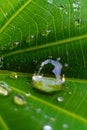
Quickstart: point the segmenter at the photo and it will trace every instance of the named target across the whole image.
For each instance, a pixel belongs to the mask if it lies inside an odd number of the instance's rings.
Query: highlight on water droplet
[[[15,95],[14,98],[14,102],[18,105],[23,106],[27,103],[26,102],[23,95],[19,94],[20,95]]]
[[[75,21],[75,25],[77,26],[81,26],[82,24],[82,19],[81,18],[77,18]]]
[[[43,125],[43,130],[52,130],[52,127],[49,125],[45,125],[44,127]]]
[[[15,72],[11,72],[10,74],[10,78],[15,79],[19,78],[18,77],[17,73]]]
[[[59,102],[63,102],[64,101],[64,97],[60,96],[62,97],[57,97],[57,101]]]
[[[52,4],[53,2],[53,0],[47,0],[48,2],[48,3]]]
[[[6,96],[8,96],[11,90],[8,85],[8,84],[3,81],[0,81],[0,94]]]

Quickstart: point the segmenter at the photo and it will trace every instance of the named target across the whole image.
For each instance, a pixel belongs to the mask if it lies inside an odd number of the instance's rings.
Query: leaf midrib
[[[0,33],[2,33],[5,29],[13,20],[25,7],[33,0],[29,0],[25,2],[21,7],[21,8],[18,9],[17,12],[14,13],[11,17],[3,26],[0,30]]]
[[[78,36],[65,39],[54,42],[45,44],[43,45],[39,45],[35,47],[32,47],[24,49],[18,50],[11,52],[8,53],[3,55],[3,57],[8,57],[12,55],[20,54],[21,53],[30,52],[38,50],[43,49],[50,47],[51,47],[64,44],[64,43],[68,43],[73,42],[75,45],[74,41],[83,40],[83,39],[87,39],[87,34],[79,36]]]

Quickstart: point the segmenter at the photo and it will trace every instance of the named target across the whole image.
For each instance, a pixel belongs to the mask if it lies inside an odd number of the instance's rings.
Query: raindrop
[[[69,125],[68,124],[64,124],[62,125],[63,129],[68,129],[69,127]]]
[[[0,94],[6,96],[8,95],[11,90],[8,86],[4,81],[0,81]]]
[[[82,20],[83,19],[79,18],[75,20],[75,25],[77,26],[81,26],[82,24]]]
[[[63,102],[64,101],[64,97],[58,97],[57,100],[59,102]]]
[[[10,74],[10,78],[15,79],[19,78],[18,77],[17,73],[15,72],[13,72]]]
[[[53,0],[48,0],[48,3],[52,4],[53,2]]]
[[[27,103],[26,102],[23,95],[15,95],[14,98],[14,102],[19,105],[22,106],[23,106]]]
[[[52,127],[49,125],[45,125],[43,128],[43,130],[52,130]]]

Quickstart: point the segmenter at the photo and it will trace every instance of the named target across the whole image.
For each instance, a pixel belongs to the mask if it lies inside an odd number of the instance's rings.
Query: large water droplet
[[[53,2],[53,0],[47,0],[48,2],[48,3],[52,4]]]
[[[64,97],[60,96],[62,97],[58,97],[57,100],[59,102],[63,102],[64,101]]]
[[[27,103],[26,102],[24,98],[24,96],[19,94],[20,95],[15,95],[14,98],[14,102],[19,105],[22,106],[23,106]]]
[[[18,77],[17,73],[15,72],[13,72],[10,74],[10,78],[15,79],[19,78]]]
[[[43,130],[52,130],[52,127],[49,125],[45,125],[43,128]]]
[[[4,81],[0,81],[0,94],[6,96],[8,95],[11,90],[8,86]]]
[[[81,26],[82,24],[82,20],[83,19],[79,18],[75,20],[75,25],[77,26]]]

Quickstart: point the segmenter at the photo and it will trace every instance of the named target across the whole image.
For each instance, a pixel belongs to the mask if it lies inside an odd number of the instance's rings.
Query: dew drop
[[[81,26],[82,24],[82,20],[83,19],[79,18],[75,20],[75,25],[77,26]]]
[[[64,97],[58,97],[57,100],[59,102],[63,102],[64,101]]]
[[[8,96],[10,91],[12,90],[8,87],[8,86],[4,81],[0,81],[0,94],[6,96]]]
[[[68,124],[64,124],[62,125],[63,129],[68,129],[69,127],[69,125]]]
[[[18,77],[17,73],[15,72],[13,72],[10,74],[10,78],[15,79],[19,78]]]
[[[48,3],[52,4],[53,2],[53,0],[48,0]]]
[[[14,98],[14,102],[19,105],[22,106],[23,106],[27,103],[26,102],[24,98],[24,96],[19,94],[20,95],[15,95]]]
[[[52,130],[52,127],[49,125],[45,125],[43,128],[43,130]]]

